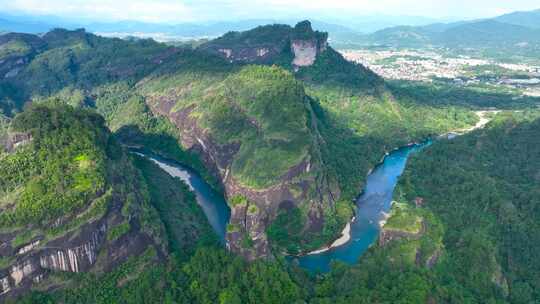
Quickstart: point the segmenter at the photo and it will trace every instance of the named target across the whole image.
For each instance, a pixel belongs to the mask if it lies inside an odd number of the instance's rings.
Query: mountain
[[[540,44],[540,30],[536,30],[517,25],[507,24],[492,20],[487,20],[459,25],[446,30],[436,37],[437,43],[449,46],[474,47],[494,47],[513,46],[520,43]]]
[[[540,28],[540,8],[539,10],[529,11],[516,12],[504,15],[494,18],[495,21],[522,26],[530,28]]]
[[[318,296],[329,302],[348,303],[363,299],[375,299],[383,304],[401,301],[412,303],[492,302],[509,303],[533,303],[539,296],[537,287],[540,264],[534,257],[538,252],[538,222],[540,215],[538,208],[540,141],[530,135],[540,132],[540,111],[534,110],[520,113],[513,112],[499,113],[487,127],[450,140],[437,141],[423,151],[411,157],[395,191],[392,210],[380,234],[378,243],[370,248],[358,265],[351,267],[337,266],[316,286],[323,290]],[[395,289],[395,280],[401,280],[407,287]]]
[[[477,20],[448,23],[438,23],[420,26],[399,26],[387,28],[359,38],[356,43],[363,45],[379,45],[397,47],[411,47],[415,48],[434,47],[441,47],[457,49],[472,49],[488,51],[488,53],[511,57],[515,55],[522,55],[528,57],[534,57],[540,47],[540,29],[535,21],[540,20],[537,16],[539,11],[531,11],[529,12],[518,12],[490,19]]]
[[[293,27],[286,25],[261,26],[245,32],[230,32],[195,49],[170,46],[147,39],[127,40],[100,37],[82,30],[55,29],[42,35],[10,34],[1,36],[0,48],[7,50],[0,64],[0,104],[4,110],[0,123],[0,141],[6,147],[0,157],[14,161],[11,171],[5,170],[8,182],[17,181],[2,198],[16,215],[19,206],[27,213],[37,212],[36,221],[25,220],[14,234],[6,228],[10,240],[22,239],[21,247],[30,244],[23,232],[53,225],[58,218],[80,219],[80,226],[95,223],[79,215],[111,184],[116,185],[120,202],[108,209],[107,216],[134,220],[110,232],[112,240],[129,228],[151,238],[163,248],[152,253],[131,256],[123,251],[124,262],[102,268],[110,258],[121,254],[102,244],[94,253],[106,261],[85,264],[79,273],[42,270],[51,276],[40,283],[16,280],[11,275],[19,247],[10,245],[9,259],[0,262],[0,273],[6,277],[10,290],[26,291],[29,286],[48,291],[29,295],[64,303],[133,301],[154,303],[172,299],[178,302],[214,302],[223,297],[248,302],[263,298],[282,303],[306,297],[289,272],[273,260],[281,261],[283,253],[300,254],[323,247],[335,240],[353,215],[353,202],[364,183],[368,172],[392,149],[474,123],[477,118],[468,109],[442,105],[429,105],[406,98],[397,98],[382,79],[364,66],[348,62],[328,44],[328,34],[314,30],[307,20]],[[216,243],[193,203],[194,195],[152,164],[130,156],[123,146],[140,148],[189,166],[225,198],[232,213],[226,235],[226,247]],[[29,177],[20,167],[17,156],[27,147],[41,161]],[[80,243],[69,243],[75,236],[70,234],[51,245],[69,249]],[[268,294],[268,283],[283,287],[284,292]],[[30,192],[22,201],[17,200],[18,190]],[[87,148],[95,153],[87,157],[78,152]],[[34,233],[48,239],[47,231],[39,230]],[[40,246],[28,254],[40,256]],[[133,205],[134,210],[121,207],[120,203]],[[9,211],[6,221],[17,220]],[[140,273],[135,280],[130,273]]]
[[[367,40],[375,44],[407,47],[422,46],[431,44],[434,36],[436,36],[437,31],[431,31],[423,27],[397,26],[378,31],[368,36]]]
[[[511,59],[520,56],[537,59],[540,46],[540,29],[505,23],[490,19],[478,21],[447,24],[437,24],[419,27],[408,27],[402,26],[385,29],[366,36],[360,44],[365,45],[375,45],[411,48],[441,47],[457,50],[470,50],[483,51],[486,55],[504,59]]]
[[[233,21],[225,21],[201,23],[192,23],[164,24],[133,21],[103,22],[82,22],[78,23],[58,18],[50,17],[15,16],[7,14],[0,14],[0,31],[37,34],[47,32],[54,28],[59,27],[70,29],[84,28],[89,31],[108,36],[120,36],[124,37],[137,35],[141,35],[159,40],[165,40],[170,41],[179,40],[209,38],[219,37],[229,31],[245,31],[262,25],[273,24],[282,24],[295,25],[297,20],[252,19]],[[337,24],[322,21],[314,20],[313,25],[316,29],[330,33],[332,40],[343,43],[356,40],[363,35],[359,32],[354,30],[349,27]]]
[[[152,267],[162,264],[169,253],[169,244],[178,244],[185,249],[194,245],[193,240],[209,232],[209,226],[192,197],[181,194],[188,191],[186,186],[172,199],[178,208],[184,208],[184,215],[178,215],[185,220],[183,228],[189,227],[189,236],[169,235],[156,208],[163,203],[150,194],[146,182],[128,154],[118,143],[104,124],[104,119],[93,111],[76,109],[57,102],[33,105],[13,119],[5,142],[1,148],[8,154],[1,154],[0,195],[0,238],[1,242],[0,299],[16,296],[27,291],[38,282],[49,279],[55,272],[76,273],[89,272],[100,273],[115,272],[123,262],[132,261],[131,275],[134,282],[140,279],[139,275]],[[56,277],[47,288],[56,289],[66,283],[69,279]],[[171,186],[177,181],[167,181]],[[198,218],[194,222],[189,217]]]

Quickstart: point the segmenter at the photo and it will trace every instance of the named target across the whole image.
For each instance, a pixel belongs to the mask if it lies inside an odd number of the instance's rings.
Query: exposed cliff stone
[[[221,180],[226,195],[229,199],[238,195],[246,198],[249,203],[241,206],[232,206],[230,224],[230,228],[226,236],[228,248],[250,260],[262,257],[269,257],[270,251],[266,231],[271,223],[276,217],[282,203],[287,202],[299,208],[301,204],[308,204],[310,209],[321,211],[309,214],[315,216],[307,218],[305,230],[309,231],[320,232],[323,226],[322,205],[327,204],[332,204],[339,195],[339,189],[331,189],[330,184],[324,174],[320,174],[322,170],[320,160],[317,159],[317,153],[312,153],[281,176],[280,181],[271,186],[263,189],[254,189],[243,185],[231,173],[233,160],[240,147],[241,143],[219,145],[197,121],[197,115],[192,115],[196,105],[175,109],[176,98],[173,94],[169,96],[149,97],[147,102],[154,113],[168,118],[180,131],[181,144],[185,149],[193,151],[199,154],[207,167]]]
[[[304,21],[299,23],[293,28],[286,25],[276,25],[262,26],[246,32],[231,32],[219,38],[205,44],[199,48],[203,50],[220,56],[232,62],[251,63],[267,64],[286,61],[295,68],[311,66],[315,61],[318,55],[326,50],[328,34],[312,30],[310,21]]]
[[[48,241],[40,237],[25,244],[15,248],[10,245],[19,232],[7,234],[0,234],[1,250],[2,257],[11,257],[13,261],[9,267],[0,270],[0,301],[6,297],[14,297],[25,292],[35,284],[47,278],[51,271],[77,272],[85,272],[96,268],[99,254],[103,251],[107,253],[100,263],[99,268],[105,271],[109,270],[127,260],[128,257],[141,254],[145,249],[154,244],[152,239],[139,231],[135,231],[112,242],[107,242],[107,233],[110,229],[109,223],[117,222],[118,214],[110,211],[107,216],[96,222],[90,223],[61,237]]]
[[[73,272],[79,272],[83,270],[89,269],[89,267],[95,263],[97,257],[97,253],[102,242],[106,231],[106,225],[101,225],[97,230],[91,233],[89,239],[78,246],[69,248],[55,249],[47,250],[44,254],[40,255],[40,266],[45,269]]]
[[[16,148],[24,145],[29,143],[30,142],[32,138],[30,133],[8,133],[7,137],[2,144],[3,144],[3,150],[4,150],[9,153],[13,152]]]
[[[383,247],[389,244],[390,242],[395,241],[402,239],[416,240],[423,236],[425,229],[425,224],[426,223],[422,222],[422,227],[418,233],[413,233],[406,231],[401,230],[389,229],[382,228],[379,234],[379,241],[378,239],[379,246]]]

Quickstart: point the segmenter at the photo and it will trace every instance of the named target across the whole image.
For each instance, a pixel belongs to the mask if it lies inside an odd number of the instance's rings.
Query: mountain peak
[[[298,22],[295,27],[295,30],[298,31],[308,31],[313,32],[312,26],[310,21],[308,20],[303,20],[305,21]]]

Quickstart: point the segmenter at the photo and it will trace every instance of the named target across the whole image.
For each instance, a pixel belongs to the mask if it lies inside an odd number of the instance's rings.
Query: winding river
[[[335,260],[351,264],[356,264],[359,258],[377,239],[380,229],[380,222],[386,219],[386,216],[390,211],[393,193],[399,177],[402,173],[405,167],[408,157],[413,153],[431,144],[431,140],[426,143],[404,147],[393,151],[386,156],[381,164],[378,165],[368,176],[366,182],[365,189],[356,201],[357,208],[356,212],[356,216],[350,224],[350,239],[342,245],[314,254],[311,254],[291,259],[295,262],[298,262],[300,266],[313,272],[326,272],[330,270],[331,262]]]
[[[393,151],[384,158],[383,162],[374,168],[367,178],[365,188],[356,201],[357,208],[355,217],[344,230],[344,235],[329,248],[325,248],[304,256],[287,258],[292,262],[298,263],[302,267],[313,272],[329,272],[332,261],[339,261],[350,264],[356,264],[361,256],[377,239],[382,221],[386,220],[386,216],[390,211],[393,194],[399,177],[403,173],[409,156],[431,144],[431,140],[424,143],[407,146]],[[195,192],[198,203],[202,208],[212,226],[222,241],[225,242],[226,227],[230,217],[230,210],[222,195],[216,192],[193,170],[177,162],[138,150],[132,150],[132,152],[148,158],[172,176],[180,178],[189,185],[190,189]],[[486,115],[495,113],[499,111],[478,111],[479,121],[474,127],[440,136],[448,139],[484,127],[490,120]]]
[[[132,153],[145,157],[153,162],[170,175],[179,178],[187,184],[191,190],[195,193],[197,202],[203,210],[210,224],[223,243],[225,242],[226,227],[229,221],[231,212],[227,204],[222,195],[213,190],[199,175],[196,171],[177,162],[172,160],[166,159],[150,153],[136,149],[132,149]]]
[[[338,246],[300,257],[288,258],[294,262],[298,262],[301,267],[314,272],[318,271],[325,272],[329,271],[331,262],[336,260],[350,264],[356,264],[360,256],[376,241],[380,228],[380,221],[384,220],[386,214],[390,211],[393,192],[398,180],[404,169],[409,155],[430,144],[429,142],[423,144],[404,147],[389,153],[379,165],[368,175],[364,191],[357,200],[357,214],[346,230],[349,234],[350,238],[340,242]],[[211,225],[223,242],[225,238],[226,226],[230,218],[230,210],[222,195],[216,192],[193,170],[179,163],[151,154],[140,151],[133,152],[145,157],[156,163],[162,169],[172,176],[177,177],[187,183],[191,190],[195,192],[198,204],[201,206]]]

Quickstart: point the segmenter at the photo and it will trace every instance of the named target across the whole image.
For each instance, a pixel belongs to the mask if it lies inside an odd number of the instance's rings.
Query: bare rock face
[[[81,234],[77,235],[78,231],[70,233],[59,239],[49,242],[44,242],[41,237],[17,248],[12,248],[10,244],[16,234],[6,235],[0,235],[2,242],[2,256],[12,257],[14,261],[12,265],[6,269],[0,269],[0,300],[2,295],[9,296],[13,296],[21,293],[29,288],[32,284],[40,281],[47,275],[49,270],[57,271],[78,272],[89,270],[96,261],[96,257],[104,242],[106,231],[106,225],[104,221],[88,225],[82,228]]]
[[[126,220],[119,212],[122,202],[112,202],[108,212],[101,218],[90,221],[75,229],[71,230],[57,238],[49,239],[44,235],[38,235],[24,244],[17,246],[12,245],[19,234],[23,233],[24,229],[8,233],[0,233],[0,257],[7,259],[7,266],[0,269],[0,304],[4,299],[16,297],[26,292],[36,284],[47,278],[51,272],[70,272],[74,273],[85,272],[96,269],[107,271],[126,261],[129,257],[142,254],[149,246],[153,246],[161,253],[161,248],[151,237],[137,229],[133,229],[128,233],[114,240],[107,240],[107,234],[110,229],[121,222]],[[102,257],[98,263],[98,256]]]
[[[425,222],[422,221],[422,226],[419,232],[415,233],[399,230],[388,229],[382,228],[379,234],[379,246],[383,247],[390,243],[390,242],[398,240],[403,239],[415,240],[420,238],[424,235],[426,227],[425,226]]]
[[[209,170],[221,180],[226,196],[229,200],[237,195],[246,199],[246,204],[231,207],[231,217],[226,237],[228,249],[250,260],[261,258],[266,258],[271,255],[266,231],[277,215],[282,205],[287,204],[296,207],[303,203],[308,203],[315,210],[321,210],[320,206],[334,201],[334,196],[339,197],[339,189],[330,189],[329,183],[323,178],[318,178],[312,172],[317,170],[316,166],[310,156],[291,168],[281,177],[281,181],[265,189],[252,189],[244,186],[236,180],[231,173],[232,162],[241,144],[218,145],[199,125],[196,118],[191,115],[194,106],[175,111],[174,106],[177,99],[173,96],[162,96],[157,98],[148,98],[147,102],[154,113],[168,118],[181,132],[181,143],[184,148],[198,153]],[[323,219],[320,215],[308,218],[306,230],[313,231],[322,228]]]
[[[293,65],[296,66],[301,67],[312,66],[315,61],[319,50],[316,41],[305,41],[300,40],[296,41],[291,41],[291,47],[293,52],[295,56],[293,60]]]
[[[232,32],[201,46],[200,49],[217,55],[226,59],[231,62],[266,64],[270,64],[287,57],[291,57],[290,62],[295,68],[311,66],[315,61],[318,55],[327,50],[327,34],[319,32],[313,30],[309,21],[304,21],[299,23],[293,28],[286,25],[278,25],[262,26],[246,32]]]
[[[30,133],[9,133],[7,137],[7,138],[3,144],[3,148],[6,152],[10,153],[14,151],[17,148],[26,144],[30,143],[30,142],[32,138]]]

